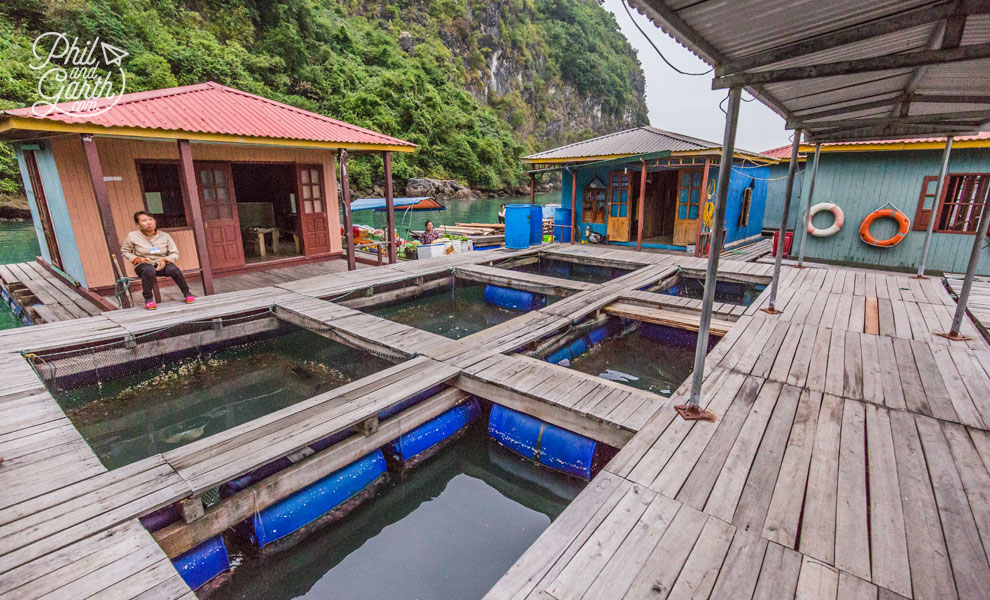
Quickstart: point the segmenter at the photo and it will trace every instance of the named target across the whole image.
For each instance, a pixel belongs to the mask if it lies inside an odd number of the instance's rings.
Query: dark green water
[[[439,290],[432,293],[381,307],[367,310],[370,314],[408,325],[453,339],[458,339],[520,316],[523,312],[502,308],[485,302],[484,295],[485,285],[456,285],[451,289]],[[551,303],[559,298],[550,296],[547,303]]]
[[[482,597],[577,495],[586,483],[552,471],[518,456],[488,440],[485,420],[474,424],[465,436],[402,477],[395,476],[378,494],[338,522],[324,528],[286,550],[257,559],[247,559],[235,569],[230,582],[210,598],[227,600],[244,599],[288,600],[292,599],[389,600],[470,600]]]
[[[681,343],[664,342],[648,338],[638,328],[622,335],[610,337],[595,345],[570,363],[570,367],[582,372],[603,377],[633,387],[669,397],[692,372],[695,348],[693,343],[687,343],[687,338]]]
[[[541,256],[538,261],[511,268],[510,270],[596,284],[604,283],[630,272],[629,270],[581,264],[568,261],[563,261]]]
[[[55,393],[56,400],[105,466],[113,469],[239,425],[389,367],[391,363],[303,330],[173,362],[164,368],[149,369],[88,386]]]
[[[531,199],[527,196],[510,198],[483,198],[472,200],[451,200],[440,202],[448,208],[443,211],[408,211],[396,210],[396,228],[400,237],[409,239],[408,229],[419,230],[424,229],[426,220],[432,220],[437,228],[445,224],[453,226],[457,223],[498,223],[497,217],[501,204],[529,204]],[[369,225],[380,229],[385,226],[386,213],[369,210],[353,212],[354,223]],[[536,195],[536,204],[560,203],[561,193],[557,191],[552,193]]]
[[[766,287],[767,285],[716,280],[714,302],[737,304],[748,306],[753,302]],[[704,280],[696,278],[683,278],[679,282],[667,290],[667,294],[702,300],[704,291]]]
[[[40,252],[36,235],[33,225],[30,221],[6,221],[0,220],[0,264],[6,264],[33,261]],[[20,326],[21,322],[11,311],[7,304],[0,301],[0,330]]]

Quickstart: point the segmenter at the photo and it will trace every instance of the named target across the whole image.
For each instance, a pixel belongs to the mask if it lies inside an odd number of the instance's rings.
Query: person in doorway
[[[441,233],[434,229],[433,221],[427,221],[425,225],[425,230],[420,237],[420,242],[425,245],[434,243],[441,235]]]
[[[505,223],[506,204],[502,204],[499,211],[498,216],[498,223],[503,224]]]
[[[157,276],[170,276],[183,294],[186,303],[193,303],[195,300],[181,271],[174,263],[180,258],[177,246],[170,234],[158,230],[154,217],[146,211],[139,211],[134,214],[134,220],[140,229],[128,233],[122,245],[121,251],[124,258],[132,263],[135,271],[142,281],[142,292],[146,309],[151,310],[158,309],[154,300],[153,289]]]

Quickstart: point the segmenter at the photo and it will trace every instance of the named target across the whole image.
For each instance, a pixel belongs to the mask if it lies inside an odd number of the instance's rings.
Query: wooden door
[[[207,246],[211,263],[213,269],[218,269],[243,265],[245,261],[237,209],[229,163],[208,163],[204,162],[195,164],[198,177],[198,189],[204,218]]]
[[[23,154],[31,187],[35,198],[35,202],[51,263],[60,269],[64,268],[53,226],[46,196],[44,191],[34,150],[25,150]]]
[[[607,218],[607,233],[609,241],[629,241],[630,237],[631,212],[632,206],[631,201],[631,178],[629,174],[621,172],[610,173],[608,220]]]
[[[675,217],[673,243],[677,245],[685,245],[697,243],[697,221],[699,217],[701,202],[700,193],[702,185],[702,171],[679,171],[676,219]]]
[[[329,230],[329,225],[323,173],[321,165],[297,165],[297,184],[299,189],[298,196],[300,200],[300,227],[302,234],[305,255],[310,256],[328,253],[331,249]]]

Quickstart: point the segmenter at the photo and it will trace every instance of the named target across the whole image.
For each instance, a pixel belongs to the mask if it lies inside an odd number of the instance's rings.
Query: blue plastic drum
[[[529,204],[511,204],[506,206],[505,221],[505,247],[511,249],[526,249],[530,246],[531,228],[530,224],[532,211]]]

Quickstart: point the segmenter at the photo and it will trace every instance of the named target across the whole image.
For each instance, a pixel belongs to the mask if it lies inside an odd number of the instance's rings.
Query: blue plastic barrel
[[[173,559],[173,564],[178,572],[190,589],[195,590],[223,572],[229,570],[230,566],[229,558],[226,547],[221,536],[218,535]]]
[[[390,443],[391,454],[403,461],[408,460],[449,438],[469,425],[481,415],[481,409],[476,397],[469,400],[428,421],[422,425],[402,435],[396,440]]]
[[[570,230],[572,209],[557,208],[554,214],[554,239],[556,242],[569,243],[571,240],[571,228]]]
[[[379,449],[318,481],[298,491],[281,501],[255,513],[252,519],[252,531],[250,537],[257,546],[263,547],[284,537],[311,523],[360,492],[387,471],[383,452]]]
[[[489,421],[489,436],[498,443],[524,456],[556,470],[587,479],[591,478],[591,470],[597,443],[593,440],[550,424],[520,412],[495,404],[492,409]]]
[[[529,204],[511,204],[506,206],[505,219],[505,247],[511,249],[524,249],[528,248],[530,244],[531,230],[530,221],[532,212]]]
[[[543,211],[541,206],[533,204],[529,206],[531,211],[530,220],[530,237],[529,241],[530,245],[539,245],[542,243],[543,233]]]
[[[493,285],[487,285],[484,294],[484,299],[487,303],[513,310],[528,311],[536,310],[546,306],[546,297],[545,295]]]

